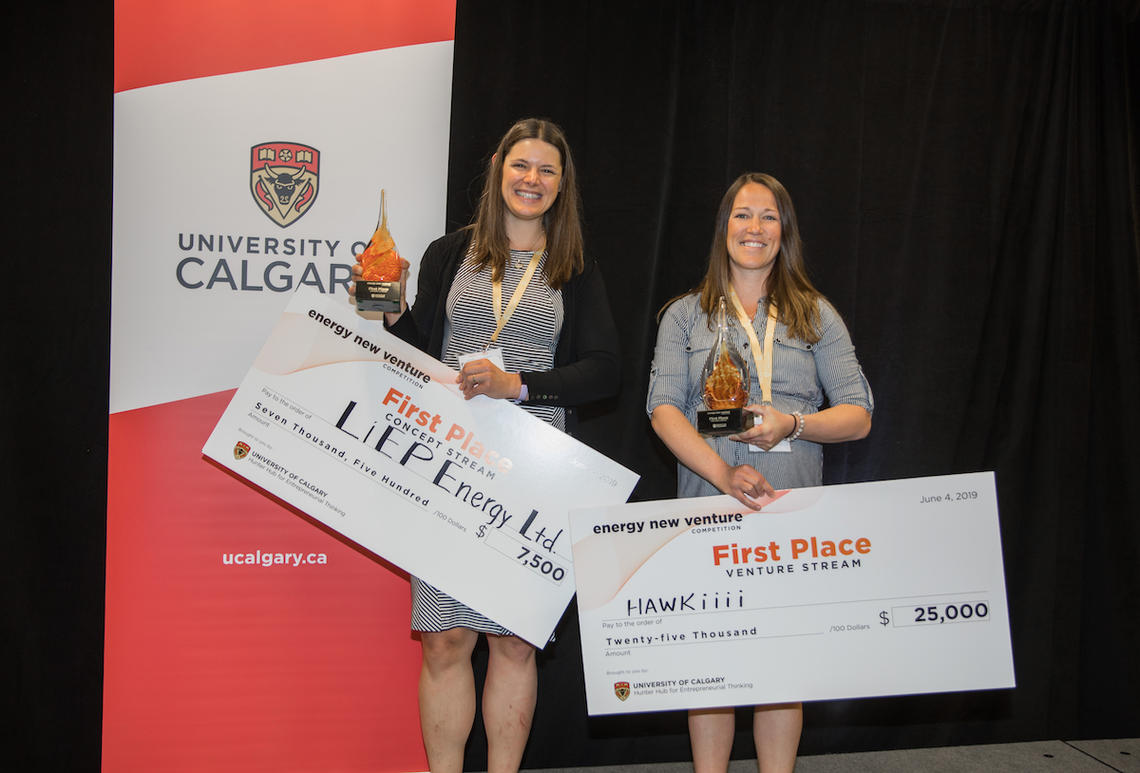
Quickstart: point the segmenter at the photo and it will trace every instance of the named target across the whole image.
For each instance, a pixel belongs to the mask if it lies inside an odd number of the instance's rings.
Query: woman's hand
[[[732,466],[720,457],[677,407],[667,404],[654,407],[651,417],[651,424],[654,430],[680,462],[710,483],[723,493],[734,497],[751,510],[759,510],[764,503],[761,499],[765,496],[774,496],[775,492],[770,483],[751,465]]]
[[[407,309],[406,288],[410,262],[400,256],[399,260],[401,270],[399,279],[400,285],[400,312],[384,312],[385,323],[389,326],[393,325]],[[356,302],[356,282],[362,280],[363,267],[358,262],[351,265],[352,277],[352,284],[349,295],[350,302],[355,306]]]
[[[792,434],[796,427],[797,422],[794,416],[782,412],[769,405],[761,405],[755,404],[746,406],[744,410],[751,412],[755,417],[754,426],[744,432],[730,436],[730,439],[755,445],[768,451]]]
[[[470,399],[478,394],[500,399],[518,399],[522,387],[521,377],[516,373],[506,373],[489,360],[484,358],[468,362],[462,367],[456,380],[465,399]]]
[[[775,497],[775,491],[766,479],[753,467],[749,465],[741,465],[733,467],[727,465],[722,480],[714,481],[715,485],[724,493],[732,496],[746,506],[754,510],[759,510],[763,503],[761,499],[766,496]]]

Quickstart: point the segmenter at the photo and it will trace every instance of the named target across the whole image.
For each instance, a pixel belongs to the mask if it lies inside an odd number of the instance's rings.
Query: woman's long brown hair
[[[692,292],[700,294],[700,306],[712,324],[719,298],[727,295],[731,283],[730,262],[727,246],[727,226],[737,194],[743,186],[752,183],[763,185],[772,192],[777,204],[781,226],[781,245],[767,283],[769,302],[775,304],[779,321],[785,324],[791,336],[809,343],[816,343],[820,337],[820,316],[817,303],[822,296],[808,278],[803,258],[803,247],[793,203],[785,187],[773,176],[762,173],[746,173],[736,179],[723,196],[716,216],[714,233],[705,276]]]
[[[501,279],[509,256],[510,247],[505,225],[506,206],[501,193],[504,160],[516,143],[528,139],[536,139],[549,143],[559,151],[562,168],[561,188],[553,204],[543,217],[546,240],[547,259],[543,270],[547,285],[555,289],[584,269],[584,249],[581,225],[580,202],[573,159],[563,131],[559,126],[545,119],[529,118],[516,122],[500,140],[488,168],[481,197],[472,222],[468,227],[473,231],[472,248],[474,259],[481,269],[491,267],[493,279]]]

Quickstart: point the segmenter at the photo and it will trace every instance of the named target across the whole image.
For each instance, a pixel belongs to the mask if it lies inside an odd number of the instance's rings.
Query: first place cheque
[[[787,490],[753,513],[728,496],[648,502],[572,511],[571,522],[588,711],[591,715],[1014,687],[1014,676],[993,473],[970,474]]]
[[[509,402],[480,396],[465,401],[455,384],[456,372],[386,332],[378,321],[362,318],[349,304],[302,288],[295,294],[203,448],[206,456],[401,568],[435,586],[540,648],[546,644],[575,590],[567,527],[568,507],[613,505],[626,501],[638,476]]]

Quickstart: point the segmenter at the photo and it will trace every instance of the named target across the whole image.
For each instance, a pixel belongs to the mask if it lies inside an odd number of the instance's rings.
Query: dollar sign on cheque
[[[890,623],[890,618],[887,612],[885,611],[880,611],[879,616],[881,625],[885,626]]]

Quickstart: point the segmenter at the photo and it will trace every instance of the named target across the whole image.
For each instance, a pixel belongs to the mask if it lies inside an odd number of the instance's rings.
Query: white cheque
[[[396,565],[434,585],[537,646],[544,647],[575,590],[567,531],[568,508],[626,502],[638,476],[509,402],[479,396],[467,402],[458,391],[454,371],[384,331],[380,323],[362,318],[344,299],[331,299],[303,288],[294,296],[204,447],[207,456]]]
[[[1014,687],[1014,678],[995,488],[992,472],[782,491],[759,512],[747,511],[728,496],[649,502],[572,511],[571,522],[588,711],[593,715],[678,709]]]

